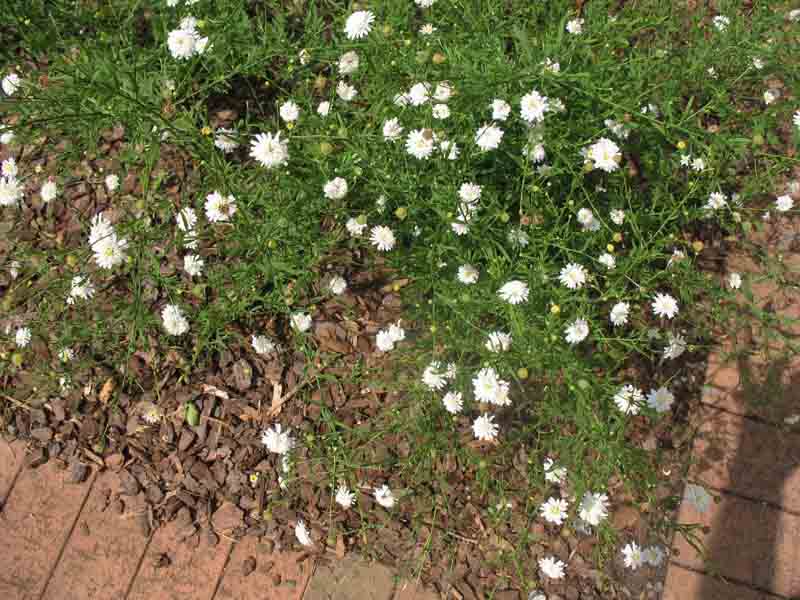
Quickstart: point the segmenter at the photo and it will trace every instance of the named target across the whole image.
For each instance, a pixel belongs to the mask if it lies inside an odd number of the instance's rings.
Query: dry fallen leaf
[[[99,401],[104,404],[107,404],[113,392],[115,385],[113,378],[108,378],[104,384],[99,394]]]

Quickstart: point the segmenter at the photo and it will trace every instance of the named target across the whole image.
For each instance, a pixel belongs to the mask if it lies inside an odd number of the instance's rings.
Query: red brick
[[[227,564],[217,593],[213,600],[275,600],[301,600],[311,572],[311,562],[307,559],[301,563],[297,562],[298,554],[287,552],[268,554],[259,552],[255,538],[247,537],[235,544]],[[256,569],[245,577],[243,573],[243,564],[250,556],[256,560]],[[280,584],[276,585],[273,581],[273,575],[280,576]]]
[[[36,469],[22,469],[8,499],[2,515],[3,550],[0,554],[0,598],[11,600],[29,600],[38,599],[66,541],[92,484],[73,485],[64,483],[65,472],[51,462]]]
[[[25,443],[19,440],[10,442],[0,439],[0,506],[6,500],[15,479],[18,473],[22,467],[25,453]]]
[[[683,501],[678,518],[680,524],[698,524],[709,529],[707,534],[700,529],[693,530],[704,548],[705,558],[697,553],[681,534],[676,534],[673,546],[675,552],[674,561],[679,564],[699,571],[714,572],[726,578],[777,594],[789,597],[800,593],[800,571],[797,567],[800,556],[800,547],[796,543],[800,536],[800,517],[765,505],[724,493],[719,496],[719,502],[712,502],[706,513],[699,513],[690,503]]]
[[[158,530],[153,537],[127,600],[211,600],[231,549],[231,542],[223,538],[215,547],[209,544],[205,535],[201,535],[199,546],[195,547],[181,541],[177,523],[173,521]],[[166,555],[169,561],[169,565],[156,567],[160,555]]]
[[[753,499],[767,501],[800,514],[800,438],[800,434],[794,433],[710,407],[703,407],[701,417],[702,425],[694,441],[693,460],[690,477],[716,489],[729,490]]]
[[[138,566],[148,540],[132,514],[119,515],[107,504],[117,481],[117,475],[107,471],[98,476],[64,550],[62,557],[45,591],[43,600],[117,600],[124,597]]]
[[[759,592],[751,588],[735,584],[701,573],[689,570],[672,563],[669,567],[663,593],[662,600],[773,600],[774,596]]]

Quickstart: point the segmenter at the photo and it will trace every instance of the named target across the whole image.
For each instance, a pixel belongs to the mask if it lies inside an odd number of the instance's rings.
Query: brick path
[[[703,556],[679,534],[675,535],[663,600],[759,600],[800,597],[800,424],[790,425],[792,415],[800,415],[800,356],[785,356],[782,347],[745,322],[728,331],[721,350],[710,358],[698,421],[700,425],[693,447],[693,460],[688,479],[706,488],[715,499],[703,513],[685,498],[681,505],[677,522],[705,527],[694,531],[706,549]],[[728,268],[754,279],[753,293],[756,303],[777,315],[793,319],[800,318],[800,292],[779,293],[770,283],[760,283],[756,267],[743,258],[730,259]],[[791,252],[772,236],[761,244],[772,253],[781,252],[796,274],[800,269],[800,254]],[[780,240],[797,238],[798,224],[782,231]],[[800,328],[795,324],[786,327],[788,332],[800,337]],[[736,358],[723,358],[730,351],[736,352]]]
[[[25,444],[0,442],[0,529],[3,539],[3,550],[0,554],[0,600],[301,600],[341,600],[360,597],[366,600],[433,600],[433,593],[396,580],[392,572],[380,565],[348,560],[336,564],[335,572],[321,565],[312,579],[312,559],[298,562],[296,553],[277,553],[250,537],[236,543],[223,537],[215,546],[204,536],[188,545],[176,520],[146,536],[137,518],[141,510],[134,497],[120,496],[125,505],[118,505],[118,482],[113,471],[93,472],[85,483],[66,484],[68,472],[52,461],[35,469],[26,464]],[[255,560],[254,569],[246,576],[243,571],[244,562]]]

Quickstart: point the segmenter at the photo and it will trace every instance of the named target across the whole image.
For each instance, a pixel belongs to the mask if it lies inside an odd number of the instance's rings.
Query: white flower
[[[668,335],[668,343],[663,352],[663,357],[666,359],[675,359],[682,355],[687,350],[687,343],[684,337],[679,334],[672,334],[671,331]]]
[[[561,526],[568,515],[568,502],[563,499],[558,499],[554,497],[550,497],[547,501],[540,505],[539,511],[542,517],[548,522]]]
[[[239,144],[235,137],[237,133],[236,130],[228,128],[220,128],[215,131],[214,145],[224,153],[229,153],[236,149],[239,145]]]
[[[575,263],[568,263],[561,271],[559,277],[560,283],[570,289],[580,289],[585,284],[588,274],[586,270],[582,265]]]
[[[593,526],[597,526],[603,520],[607,518],[608,514],[608,496],[605,494],[585,492],[579,507],[579,517],[587,523]]]
[[[7,96],[12,96],[19,90],[21,82],[20,78],[17,74],[12,72],[4,77],[0,83],[3,91]]]
[[[349,218],[345,226],[351,236],[355,236],[354,237],[362,235],[367,226],[366,222],[361,222],[355,218]]]
[[[297,312],[292,314],[290,319],[292,326],[299,332],[304,332],[310,329],[312,322],[312,317],[305,313]]]
[[[389,325],[388,332],[394,343],[399,342],[405,340],[405,330],[401,326],[399,321],[395,323]]]
[[[429,158],[433,152],[435,143],[432,131],[427,130],[414,130],[409,133],[406,140],[406,149],[407,153],[421,160]]]
[[[544,71],[549,72],[553,74],[558,74],[560,71],[560,63],[553,61],[547,56],[542,63]]]
[[[543,144],[539,143],[534,145],[530,147],[526,145],[523,149],[523,155],[528,157],[534,164],[542,163],[546,158],[546,152]]]
[[[299,61],[302,66],[306,66],[309,62],[311,57],[310,52],[304,48],[299,51],[298,56]]]
[[[350,491],[345,484],[341,484],[338,488],[336,493],[335,498],[336,503],[340,505],[345,510],[351,508],[355,501],[355,493]]]
[[[529,123],[535,123],[543,121],[545,114],[549,107],[548,98],[542,95],[535,89],[522,97],[520,104],[522,118]]]
[[[393,249],[396,243],[396,239],[391,229],[386,226],[376,226],[371,229],[370,236],[370,241],[379,251],[389,251]]]
[[[780,212],[786,212],[792,209],[794,205],[793,199],[788,195],[782,195],[776,199],[775,205],[775,209]]]
[[[439,148],[443,154],[448,158],[446,159],[453,161],[458,158],[460,153],[460,149],[456,143],[448,140],[444,140],[439,143]]]
[[[359,39],[367,36],[370,32],[375,19],[374,13],[370,11],[356,11],[348,17],[344,30],[348,39],[353,40]]]
[[[167,46],[173,58],[184,60],[189,58],[200,51],[197,48],[200,37],[194,29],[181,27],[168,33]]]
[[[573,35],[579,35],[583,33],[583,29],[584,20],[580,18],[570,20],[566,25],[567,32]]]
[[[190,207],[185,207],[176,214],[176,223],[179,229],[184,232],[192,232],[197,222],[197,217],[195,211]]]
[[[660,546],[650,546],[641,551],[643,561],[653,567],[659,567],[662,563],[665,557],[665,552]]]
[[[696,484],[690,483],[686,485],[684,492],[684,499],[695,508],[695,510],[701,513],[706,513],[713,499],[712,497],[705,488]]]
[[[717,15],[712,20],[714,25],[717,30],[721,32],[725,31],[730,23],[730,19],[726,16],[722,15]]]
[[[15,343],[18,347],[22,348],[26,347],[30,344],[31,338],[31,330],[25,326],[21,328],[17,329],[15,336]]]
[[[340,177],[337,177],[332,180],[327,182],[324,186],[323,190],[325,195],[328,199],[338,200],[344,198],[348,192],[348,184],[346,180]]]
[[[800,18],[800,9],[794,9],[788,12],[787,15],[787,19],[793,22],[797,22]]]
[[[432,116],[437,119],[441,120],[446,119],[450,116],[450,111],[449,107],[445,104],[435,104],[432,110]]]
[[[421,8],[428,8],[432,6],[436,1],[437,0],[414,0],[417,5]]]
[[[201,276],[204,265],[204,262],[201,257],[194,255],[186,255],[184,258],[184,269],[190,277]]]
[[[625,325],[628,321],[630,307],[629,303],[623,302],[618,302],[613,306],[609,316],[611,323],[615,326]]]
[[[505,121],[508,117],[511,111],[511,107],[509,103],[504,100],[500,99],[494,99],[490,106],[492,110],[492,119],[499,121]]]
[[[611,270],[616,267],[616,261],[614,256],[609,253],[604,253],[598,258],[598,262],[604,265],[607,269]]]
[[[115,174],[109,174],[104,180],[107,190],[112,193],[118,189],[119,185],[119,177]]]
[[[7,177],[12,178],[16,177],[18,173],[18,168],[15,160],[13,157],[9,157],[0,163],[0,172],[3,176]]]
[[[447,411],[452,414],[457,414],[461,412],[463,408],[462,394],[459,392],[451,392],[446,393],[442,400],[444,406]]]
[[[654,314],[659,317],[665,317],[668,319],[672,319],[678,314],[679,310],[678,304],[676,299],[670,295],[667,294],[657,293],[652,303],[652,309]]]
[[[601,138],[588,148],[587,158],[593,162],[595,167],[606,172],[610,173],[618,169],[621,158],[620,150],[618,145],[612,141],[606,138]]]
[[[503,285],[499,290],[498,293],[501,299],[513,305],[519,304],[527,301],[529,294],[529,288],[527,284],[518,280],[512,280]]]
[[[644,396],[642,391],[630,384],[624,384],[612,398],[619,411],[626,415],[637,415],[644,402]]]
[[[674,402],[674,396],[666,387],[662,387],[650,391],[647,397],[647,402],[648,406],[656,411],[656,412],[661,413],[668,411]]]
[[[719,192],[712,192],[709,196],[705,208],[709,210],[718,210],[726,207],[727,203],[726,196]]]
[[[547,598],[545,594],[536,592],[537,591],[533,591],[529,593],[527,600],[547,600]]]
[[[319,104],[317,108],[317,112],[320,116],[325,117],[329,114],[330,108],[330,101],[324,101]]]
[[[270,169],[287,164],[289,156],[288,147],[288,141],[280,138],[280,131],[276,134],[268,133],[261,133],[256,135],[254,140],[251,140],[251,144],[250,156],[263,166]]]
[[[613,223],[620,226],[624,223],[625,217],[625,212],[619,209],[615,209],[610,212],[610,218]]]
[[[2,177],[0,180],[0,206],[9,207],[17,205],[21,199],[23,194],[23,188],[20,182],[14,178],[8,178]]]
[[[623,557],[625,566],[633,570],[638,569],[643,563],[643,558],[641,549],[636,542],[629,542],[622,550]]]
[[[521,248],[527,247],[530,243],[530,239],[528,235],[524,230],[519,227],[516,227],[509,230],[507,234],[507,238],[511,244],[517,246]]]
[[[379,351],[384,352],[388,352],[394,349],[395,343],[390,334],[388,330],[379,330],[376,336],[376,345]]]
[[[251,339],[251,343],[256,353],[262,355],[270,355],[276,351],[276,346],[266,335],[253,335]]]
[[[595,231],[601,228],[600,222],[595,217],[592,211],[586,208],[581,208],[577,213],[577,220],[582,226],[584,231]]]
[[[490,351],[496,353],[508,351],[512,341],[511,335],[507,333],[499,331],[494,331],[489,334],[485,347]]]
[[[577,319],[565,328],[565,340],[571,345],[577,344],[584,340],[589,335],[589,327],[587,321],[583,319]]]
[[[765,104],[769,105],[775,102],[780,96],[780,91],[773,89],[769,89],[764,92],[763,97]]]
[[[291,429],[287,429],[284,431],[281,424],[277,423],[270,428],[263,431],[261,439],[262,444],[266,447],[269,452],[281,455],[285,455],[289,453],[295,445],[295,439],[290,435]]]
[[[437,361],[433,361],[424,369],[422,377],[422,381],[430,390],[440,390],[445,387],[447,380],[447,374],[441,362]]]
[[[424,24],[420,27],[419,32],[422,35],[431,35],[438,29],[429,23],[425,23],[427,24]]]
[[[172,304],[168,304],[163,309],[161,314],[164,327],[166,331],[169,335],[176,336],[184,335],[189,329],[189,324],[187,320],[184,316],[179,306]]]
[[[236,201],[233,195],[223,196],[216,190],[206,197],[205,210],[207,219],[211,222],[227,222],[237,211]]]
[[[385,140],[392,141],[399,139],[403,132],[403,128],[400,124],[398,118],[392,118],[385,121],[383,125],[383,135]]]
[[[103,238],[92,245],[95,261],[101,268],[110,269],[122,263],[126,258],[125,250],[127,249],[127,240],[123,239],[117,238],[116,234],[113,233],[108,236]]]
[[[12,279],[17,279],[19,272],[22,267],[22,263],[16,260],[12,260],[9,264],[8,270],[10,275]]]
[[[13,131],[8,130],[8,128],[0,124],[0,144],[4,145],[8,145],[12,143],[15,137],[15,135]]]
[[[300,108],[294,101],[288,100],[281,105],[279,109],[279,114],[282,120],[286,122],[291,122],[296,121],[299,117]]]
[[[610,130],[612,134],[623,140],[627,139],[630,134],[630,130],[623,124],[618,122],[611,119],[606,119],[604,122],[605,126]]]
[[[89,299],[94,295],[95,289],[88,277],[78,275],[74,277],[71,282],[71,288],[68,296],[66,302],[70,305],[74,304],[76,299]]]
[[[475,137],[475,143],[484,151],[494,150],[499,146],[504,134],[503,130],[493,124],[485,124],[477,130]]]
[[[538,564],[543,575],[552,579],[562,579],[565,575],[565,565],[562,561],[558,560],[554,557],[546,557],[539,559]]]
[[[764,68],[765,64],[763,60],[755,56],[752,60],[752,65],[756,70],[760,70]]]
[[[295,534],[298,541],[302,546],[312,546],[313,542],[310,536],[310,532],[303,521],[299,520],[296,524],[295,529]]]
[[[379,488],[375,488],[374,495],[376,502],[385,508],[391,508],[395,505],[396,500],[392,492],[387,485],[383,485],[383,486]]]
[[[512,403],[508,397],[509,384],[499,378],[497,372],[492,367],[487,367],[480,370],[476,376],[472,380],[475,398],[480,402],[486,402],[503,406]]]
[[[469,264],[464,264],[458,268],[457,279],[462,283],[466,285],[470,285],[476,283],[479,277],[479,273],[478,269],[473,266]]]
[[[345,75],[351,74],[357,70],[360,64],[360,60],[356,51],[348,51],[341,56],[339,60],[338,67],[340,74]]]
[[[333,275],[330,279],[327,286],[330,292],[335,295],[339,295],[343,293],[347,288],[347,284],[346,280],[342,277],[338,275]]]
[[[442,102],[446,102],[452,97],[453,89],[450,83],[446,81],[444,81],[437,84],[434,90],[433,96],[435,100]]]
[[[428,83],[424,82],[414,84],[410,89],[409,92],[405,95],[409,103],[413,106],[421,106],[430,100],[430,87]]]
[[[692,170],[696,172],[702,172],[705,168],[705,161],[699,157],[692,160],[691,165]]]
[[[358,92],[354,86],[350,85],[343,81],[340,81],[337,85],[336,92],[340,99],[346,102],[350,102],[357,96]]]
[[[466,182],[461,185],[458,192],[459,198],[464,202],[468,204],[473,204],[480,199],[482,192],[482,187],[474,183]]]
[[[561,484],[566,480],[567,470],[563,467],[556,467],[554,461],[550,458],[545,458],[543,465],[545,480],[551,483]]]
[[[800,128],[800,110],[799,110],[794,113],[793,118],[793,122],[795,127]],[[2,142],[2,139],[0,135],[0,143],[5,143],[7,142]]]
[[[493,422],[495,417],[493,415],[483,414],[474,420],[472,427],[475,438],[482,441],[491,441],[495,440],[499,432],[499,427]]]

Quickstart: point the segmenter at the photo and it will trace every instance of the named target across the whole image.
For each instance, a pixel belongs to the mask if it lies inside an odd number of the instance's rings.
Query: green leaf
[[[185,419],[188,424],[193,427],[199,424],[200,415],[196,405],[192,402],[187,402],[185,412]]]

